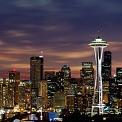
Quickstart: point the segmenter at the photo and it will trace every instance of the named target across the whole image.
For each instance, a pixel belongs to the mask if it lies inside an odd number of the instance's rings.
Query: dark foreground
[[[81,115],[81,114],[77,111],[75,112],[69,116],[67,117],[68,116],[63,117],[63,122],[122,122],[122,114],[117,114],[119,115],[115,114],[111,114],[101,115],[96,115],[92,117],[84,114]]]
[[[75,113],[69,113],[65,112],[67,113],[64,112],[60,117],[64,119],[63,120],[62,122],[122,122],[122,114],[117,114],[119,115],[115,114],[111,114],[101,115],[96,115],[92,117],[84,114],[80,115],[82,114],[78,111],[73,112]],[[27,122],[22,120],[22,119],[27,117],[28,116],[27,113],[23,113],[25,114],[18,114],[15,116],[11,118],[5,119],[3,116],[3,120],[2,118],[1,122],[12,122],[16,119],[19,119],[20,121],[21,122]],[[33,122],[59,122],[57,121],[49,121],[48,116],[46,116],[42,121],[38,119],[38,120],[34,120]],[[38,113],[37,116],[39,118],[40,115]],[[29,122],[31,121],[26,121]]]

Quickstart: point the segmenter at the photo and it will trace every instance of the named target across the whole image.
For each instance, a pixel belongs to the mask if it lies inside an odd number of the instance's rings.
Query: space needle
[[[96,74],[94,86],[94,90],[93,99],[92,106],[91,115],[97,114],[96,113],[100,115],[103,114],[104,105],[103,102],[103,92],[102,77],[102,73],[101,71],[102,67],[101,63],[102,65],[102,61],[103,49],[108,45],[106,41],[105,41],[99,37],[97,38],[89,44],[92,48],[94,48],[95,57],[96,65]]]

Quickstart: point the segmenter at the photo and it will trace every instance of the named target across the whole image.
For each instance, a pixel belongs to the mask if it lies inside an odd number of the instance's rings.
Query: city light
[[[88,45],[94,48],[96,65],[96,71],[94,68],[94,64],[90,61],[86,61],[81,63],[81,70],[79,70],[80,77],[76,78],[72,77],[72,68],[67,64],[62,65],[58,71],[51,70],[47,71],[44,69],[45,63],[45,57],[41,56],[34,56],[30,57],[30,78],[27,80],[22,80],[20,71],[8,71],[8,77],[4,78],[0,78],[0,94],[1,92],[0,101],[0,106],[3,110],[1,108],[1,119],[11,119],[15,117],[19,117],[24,120],[38,120],[42,121],[46,119],[49,121],[62,121],[77,113],[81,117],[84,115],[88,117],[92,117],[96,114],[101,115],[115,114],[119,116],[122,112],[122,101],[121,97],[122,93],[121,89],[122,83],[121,84],[122,78],[122,68],[117,66],[115,76],[112,76],[111,71],[112,64],[111,57],[112,53],[110,51],[106,51],[105,50],[103,54],[103,49],[108,46],[107,42],[99,38],[97,38]],[[102,117],[103,121],[105,121],[107,117]],[[104,58],[102,61],[102,54]],[[96,72],[96,76],[94,77],[95,72]],[[91,121],[95,121],[93,118]]]

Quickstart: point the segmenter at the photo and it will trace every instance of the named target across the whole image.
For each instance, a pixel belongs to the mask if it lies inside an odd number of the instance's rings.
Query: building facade
[[[32,107],[36,107],[37,102],[36,99],[38,98],[40,89],[40,83],[42,79],[43,81],[43,70],[44,60],[43,56],[33,56],[35,57],[31,57],[30,60],[30,80],[32,84],[31,85],[31,89],[32,97],[31,101],[32,103]]]
[[[110,51],[104,51],[103,56],[102,69],[102,73],[103,87],[103,100],[105,104],[111,103],[110,102],[110,92],[109,94],[110,88],[109,90],[110,87],[109,86],[112,79],[111,70],[112,72],[112,55]]]
[[[63,75],[63,79],[64,89],[64,93],[66,94],[70,94],[68,93],[69,91],[70,84],[71,76],[71,70],[69,66],[67,65],[63,65],[61,69],[61,71]]]
[[[80,76],[82,80],[83,78],[83,85],[89,86],[93,86],[94,84],[94,72],[93,63],[91,62],[82,62],[82,68],[80,72]]]
[[[9,79],[11,83],[14,83],[14,103],[16,106],[19,102],[19,88],[18,88],[20,81],[20,72],[16,71],[12,70],[14,71],[9,71]]]
[[[121,108],[122,110],[122,67],[117,67],[116,70],[116,77],[117,91],[117,104],[118,108]]]
[[[1,107],[6,108],[13,108],[15,104],[14,103],[14,97],[15,99],[14,92],[14,82],[12,82],[8,79],[4,78],[1,78],[0,81],[0,107],[3,108]]]

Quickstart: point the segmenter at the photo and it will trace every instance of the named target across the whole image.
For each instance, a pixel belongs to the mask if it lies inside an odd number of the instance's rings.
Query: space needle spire
[[[91,115],[94,115],[97,111],[97,114],[101,115],[102,114],[103,114],[104,105],[103,102],[103,92],[102,77],[102,73],[101,71],[102,67],[101,63],[102,65],[102,61],[103,49],[108,45],[106,41],[103,40],[98,36],[96,39],[89,44],[92,48],[94,48],[95,57],[96,65],[96,74],[94,86],[94,93],[93,97],[92,108]]]

